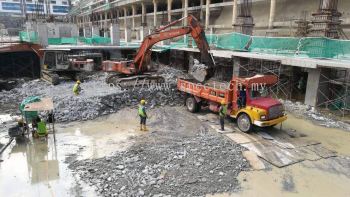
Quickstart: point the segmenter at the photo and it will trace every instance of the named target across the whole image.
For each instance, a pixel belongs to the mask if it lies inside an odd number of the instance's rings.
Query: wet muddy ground
[[[80,122],[73,122],[65,124],[58,124],[56,128],[56,141],[50,133],[49,139],[18,139],[12,142],[0,157],[0,196],[94,196],[98,195],[94,188],[79,178],[78,174],[68,168],[69,163],[86,159],[96,159],[108,156],[112,156],[117,152],[126,151],[137,142],[139,138],[145,135],[144,139],[154,131],[159,131],[156,125],[171,123],[166,117],[158,116],[151,110],[150,115],[150,131],[146,133],[138,130],[138,119],[135,109],[131,110],[122,110],[117,113],[90,121]],[[303,134],[305,139],[319,141],[326,148],[337,152],[337,156],[313,161],[306,160],[295,164],[280,168],[274,166],[263,160],[266,167],[264,170],[255,170],[241,171],[237,178],[240,189],[232,193],[218,193],[213,196],[350,196],[350,142],[350,132],[317,126],[308,121],[289,115],[288,119],[283,125],[283,131],[275,129],[274,132],[283,132],[290,129]],[[198,131],[197,125],[190,126],[192,122],[197,122],[197,116],[189,113],[182,107],[177,107],[178,111],[185,114],[190,123],[186,128],[191,132]],[[1,143],[7,143],[6,132],[2,126],[0,134]],[[166,129],[176,131],[179,125],[169,124]],[[214,130],[207,130],[215,134]],[[226,123],[232,124],[233,128],[235,123]]]

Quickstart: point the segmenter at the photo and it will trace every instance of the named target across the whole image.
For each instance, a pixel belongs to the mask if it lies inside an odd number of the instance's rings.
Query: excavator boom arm
[[[171,23],[156,30],[156,32],[147,36],[143,41],[134,59],[133,63],[138,73],[143,70],[144,62],[146,62],[150,59],[151,51],[150,51],[153,45],[161,41],[177,37],[188,34],[191,34],[197,46],[201,53],[202,57],[202,61],[210,67],[215,65],[213,59],[209,53],[209,46],[205,36],[205,33],[196,18],[191,15],[187,17],[182,18]],[[187,18],[189,26],[185,27],[167,30],[166,29],[180,22]]]

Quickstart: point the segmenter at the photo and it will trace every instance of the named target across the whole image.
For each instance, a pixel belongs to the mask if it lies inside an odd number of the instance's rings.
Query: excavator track
[[[45,70],[42,70],[42,74],[41,78],[46,81],[54,85],[58,85],[60,82],[59,75],[53,72]]]
[[[165,80],[162,76],[156,75],[151,75],[145,74],[141,75],[129,76],[115,74],[108,76],[106,79],[107,84],[113,84],[114,86],[119,87],[123,89],[127,89],[131,88],[140,87],[147,88],[152,86],[153,85],[160,85],[165,82]]]

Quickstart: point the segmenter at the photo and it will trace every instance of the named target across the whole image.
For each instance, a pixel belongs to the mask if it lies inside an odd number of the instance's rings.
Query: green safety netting
[[[80,37],[79,39],[80,41],[85,43],[86,44],[109,44],[111,43],[111,39],[109,38],[97,36],[95,36],[88,38],[84,37]]]
[[[63,37],[61,38],[48,38],[48,44],[53,45],[59,45],[66,44],[75,45],[77,44],[77,40],[79,39],[72,37]]]
[[[37,43],[38,41],[38,34],[35,32],[30,32],[20,31],[19,34],[20,41],[26,42]]]
[[[224,34],[213,34],[205,35],[210,46],[222,49],[240,51],[245,51],[258,53],[271,54],[286,56],[300,57],[323,58],[341,59],[350,60],[350,41],[346,40],[340,40],[318,37],[294,38],[296,37],[273,37],[251,36],[238,33],[228,33]],[[175,42],[172,42],[168,48],[195,47],[196,45],[194,41],[191,37],[187,36]]]

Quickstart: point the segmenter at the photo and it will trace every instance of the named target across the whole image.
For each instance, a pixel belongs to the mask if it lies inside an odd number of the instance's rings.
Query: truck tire
[[[188,111],[192,112],[193,113],[198,112],[199,108],[199,106],[194,97],[188,97],[186,100],[186,104]]]
[[[249,117],[246,113],[242,113],[238,116],[237,121],[238,128],[242,131],[242,132],[247,133],[251,131],[253,126]]]

